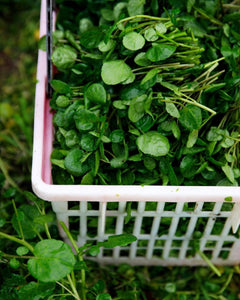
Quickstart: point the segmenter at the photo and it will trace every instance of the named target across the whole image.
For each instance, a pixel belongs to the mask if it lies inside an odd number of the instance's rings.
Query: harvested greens
[[[239,115],[239,91],[240,77],[238,64],[240,52],[239,12],[224,13],[233,9],[226,1],[148,1],[140,0],[118,1],[75,1],[60,1],[57,29],[54,33],[54,49],[52,60],[58,71],[52,83],[54,93],[50,103],[54,112],[55,140],[51,160],[53,167],[53,179],[55,184],[93,184],[110,185],[114,184],[127,185],[137,184],[142,185],[222,185],[237,186],[240,182],[239,155],[240,128]]]

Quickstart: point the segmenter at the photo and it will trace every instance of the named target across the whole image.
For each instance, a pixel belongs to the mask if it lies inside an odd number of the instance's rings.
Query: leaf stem
[[[68,294],[70,294],[75,298],[79,300],[81,300],[79,297],[78,295],[78,297],[73,293],[65,286],[60,282],[58,280],[56,283],[60,285],[62,288],[68,292],[70,293]]]
[[[201,257],[208,265],[213,272],[218,276],[221,277],[221,274],[217,267],[216,268],[213,264],[208,258],[202,251],[198,250],[197,252]]]
[[[29,243],[24,240],[19,239],[15,237],[2,232],[0,232],[0,237],[8,239],[13,241],[26,247],[27,248],[33,253],[34,249]]]
[[[73,292],[73,294],[74,294],[76,299],[81,300],[81,298],[79,296],[75,286],[70,275],[68,273],[67,277]]]

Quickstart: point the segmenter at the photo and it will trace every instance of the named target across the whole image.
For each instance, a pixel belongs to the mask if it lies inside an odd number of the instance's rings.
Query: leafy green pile
[[[130,0],[126,2],[106,1],[96,4],[94,12],[92,0],[87,3],[85,11],[78,16],[79,27],[73,26],[74,32],[64,29],[66,19],[61,23],[61,12],[58,28],[54,34],[54,49],[52,60],[59,72],[52,82],[54,94],[50,104],[55,113],[53,122],[56,130],[54,149],[51,156],[54,182],[58,184],[136,184],[147,185],[151,184],[168,185],[238,185],[240,176],[239,162],[239,89],[240,77],[236,62],[239,57],[239,29],[228,25],[237,19],[228,17],[225,24],[196,7],[194,13],[204,17],[205,27],[209,22],[223,31],[219,50],[218,37],[212,36],[191,17],[185,13],[181,14],[179,8],[165,9],[159,17],[160,1],[151,1],[150,9],[145,1]],[[187,1],[187,8],[189,15],[194,7],[194,1]],[[196,39],[194,33],[201,39]]]

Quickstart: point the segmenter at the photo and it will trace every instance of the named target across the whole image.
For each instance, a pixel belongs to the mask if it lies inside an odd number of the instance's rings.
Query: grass
[[[0,196],[0,222],[5,219],[4,232],[12,235],[16,234],[11,225],[11,217],[13,212],[12,199],[14,199],[17,207],[26,202],[26,192],[31,192],[31,165],[33,122],[34,100],[38,39],[39,14],[40,10],[40,1],[20,1],[14,0],[10,5],[8,1],[0,1],[0,34],[1,38],[0,45],[0,93],[1,97],[0,112],[0,183],[5,176],[5,183]],[[99,280],[105,281],[107,291],[114,299],[182,299],[208,299],[231,300],[240,299],[239,285],[240,281],[240,266],[219,268],[221,276],[216,276],[209,268],[169,267],[132,267],[126,264],[118,266],[100,266],[92,262],[88,262],[87,285],[91,286]],[[9,257],[0,255],[0,300],[13,299],[20,299],[17,291],[32,279],[27,272],[24,263],[17,269],[9,266],[10,256],[15,254],[16,245],[0,238],[0,254],[8,251]],[[59,239],[56,227],[53,225],[54,236]],[[69,299],[59,296],[55,299]],[[47,204],[47,210],[52,210]],[[45,297],[37,299],[51,299]],[[24,277],[24,282],[19,279]]]

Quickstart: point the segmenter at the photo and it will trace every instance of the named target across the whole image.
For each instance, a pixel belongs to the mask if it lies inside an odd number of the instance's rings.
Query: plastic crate
[[[238,231],[240,220],[240,187],[176,186],[111,186],[55,185],[51,183],[51,169],[50,156],[52,149],[53,132],[52,119],[46,95],[46,53],[39,50],[35,106],[34,141],[32,171],[32,184],[34,192],[41,198],[51,202],[58,219],[64,221],[70,230],[77,231],[77,240],[79,247],[89,241],[103,241],[110,235],[123,233],[127,230],[139,239],[128,247],[117,247],[113,250],[102,249],[96,260],[102,263],[118,264],[124,262],[134,265],[206,265],[205,261],[197,254],[192,252],[194,240],[193,235],[196,230],[202,231],[202,237],[198,241],[201,251],[214,263],[220,265],[231,265],[240,263],[240,241]],[[43,0],[41,7],[40,35],[43,36],[46,32],[46,4]],[[126,207],[128,201],[132,201],[132,217],[129,223],[125,225]],[[68,241],[66,236],[60,227],[60,233],[64,240]],[[178,233],[178,226],[185,227],[184,232]],[[94,230],[91,223],[97,224]]]

